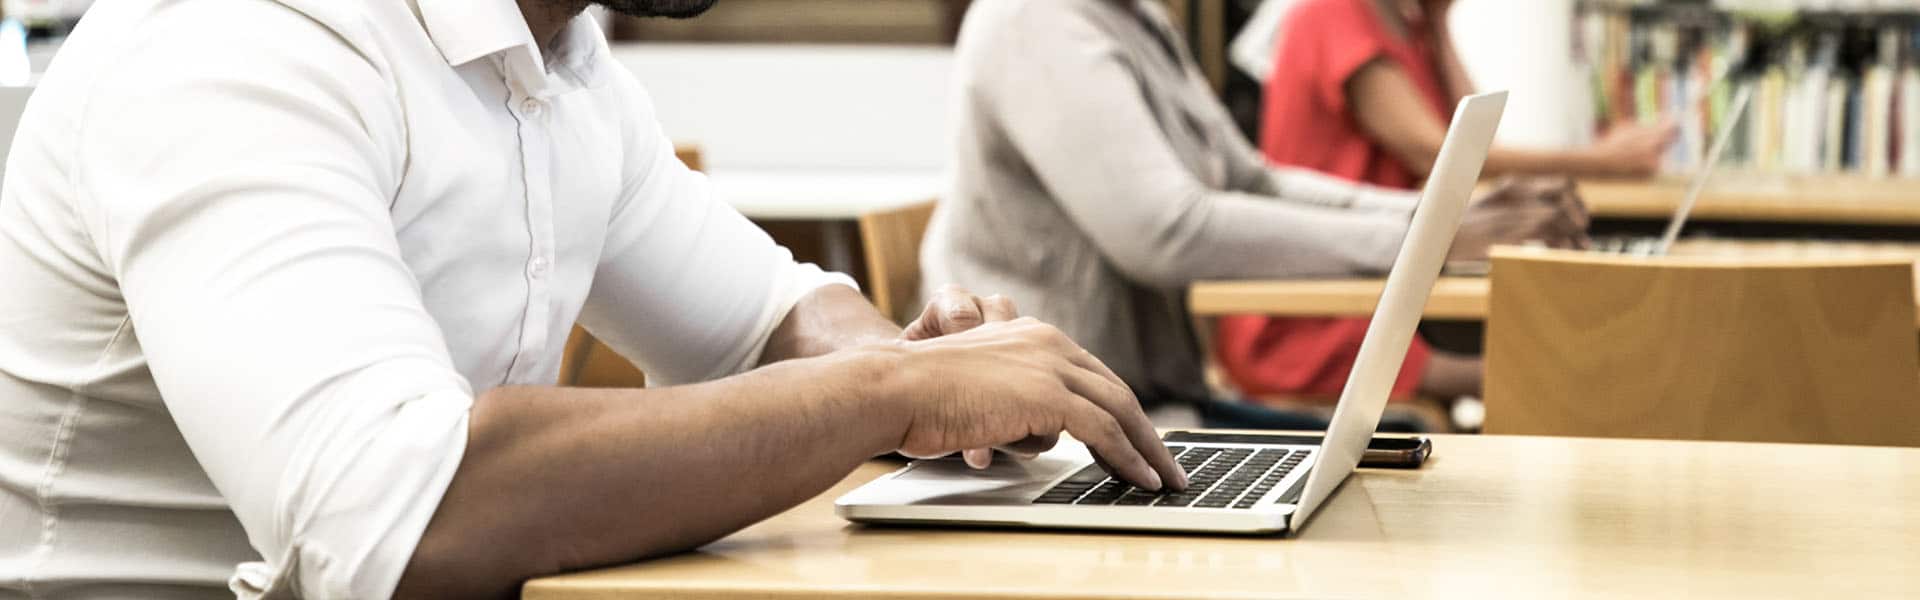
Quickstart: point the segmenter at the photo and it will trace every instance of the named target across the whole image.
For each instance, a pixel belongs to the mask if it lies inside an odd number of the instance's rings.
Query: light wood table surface
[[[1787,176],[1729,171],[1714,174],[1691,216],[1694,220],[1790,222],[1879,225],[1920,225],[1920,179],[1872,179],[1856,176]],[[1683,177],[1669,177],[1650,182],[1597,180],[1582,180],[1579,188],[1594,217],[1668,220],[1685,194],[1688,181]]]
[[[1515,598],[1871,598],[1913,596],[1920,584],[1920,449],[1477,436],[1435,436],[1435,459],[1419,471],[1360,471],[1295,538],[1265,538],[880,528],[852,525],[833,515],[832,499],[894,467],[873,462],[813,501],[696,552],[625,567],[536,580],[523,590],[530,600],[818,598],[1369,598],[1492,597]]]
[[[1276,280],[1199,282],[1189,292],[1189,311],[1198,316],[1216,316],[1238,314],[1259,314],[1289,316],[1371,316],[1384,286],[1383,279],[1352,279],[1348,280]],[[1920,244],[1890,242],[1766,241],[1732,240],[1685,240],[1675,243],[1672,256],[1755,260],[1805,258],[1855,258],[1868,259],[1891,258],[1920,262]],[[1479,321],[1487,318],[1490,283],[1489,277],[1442,277],[1436,283],[1423,314],[1432,319]],[[1920,302],[1920,289],[1916,289],[1916,302]]]

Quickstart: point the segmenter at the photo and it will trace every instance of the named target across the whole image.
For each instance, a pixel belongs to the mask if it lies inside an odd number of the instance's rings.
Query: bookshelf
[[[1696,222],[1756,222],[1799,225],[1878,226],[1906,229],[1920,228],[1920,182],[1903,179],[1879,179],[1847,175],[1820,175],[1798,176],[1744,172],[1718,173],[1706,189],[1691,215]],[[1649,182],[1606,180],[1581,180],[1580,191],[1596,220],[1666,222],[1683,199],[1688,181],[1683,178],[1665,178]]]
[[[1920,4],[1874,0],[1677,0],[1663,1],[1582,0],[1575,7],[1574,59],[1589,72],[1595,131],[1623,122],[1679,121],[1683,135],[1666,162],[1668,172],[1691,172],[1702,159],[1707,143],[1729,113],[1735,89],[1751,86],[1755,97],[1744,118],[1737,121],[1723,166],[1761,175],[1843,177],[1879,179],[1920,178]]]

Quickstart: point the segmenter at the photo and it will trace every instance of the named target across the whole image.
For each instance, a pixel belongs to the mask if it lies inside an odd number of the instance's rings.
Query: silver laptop
[[[1752,85],[1742,85],[1729,105],[1730,111],[1717,131],[1703,161],[1691,177],[1687,191],[1676,208],[1661,236],[1622,236],[1596,237],[1591,250],[1599,253],[1638,256],[1666,256],[1676,242],[1713,173],[1751,101]],[[1450,276],[1486,276],[1490,271],[1490,261],[1451,261],[1445,264],[1444,273]]]
[[[835,504],[839,515],[855,522],[1053,528],[1152,530],[1240,533],[1276,533],[1297,530],[1342,483],[1358,463],[1380,419],[1423,308],[1473,191],[1506,103],[1505,92],[1471,96],[1461,101],[1365,337],[1325,438],[1319,446],[1222,443],[1193,443],[1168,446],[1189,475],[1190,487],[1182,493],[1149,493],[1112,478],[1096,465],[1085,447],[1070,440],[1030,461],[1000,460],[986,470],[973,470],[957,458],[917,461],[840,497]]]

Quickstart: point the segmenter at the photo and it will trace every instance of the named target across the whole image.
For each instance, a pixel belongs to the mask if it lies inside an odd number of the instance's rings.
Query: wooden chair
[[[559,384],[565,386],[616,388],[640,388],[646,385],[645,373],[576,324],[567,340],[563,356]],[[688,168],[698,171],[703,169],[703,156],[698,146],[676,143],[675,154]]]
[[[869,294],[876,307],[897,323],[904,324],[917,317],[920,307],[916,301],[921,283],[920,248],[937,202],[931,200],[863,214],[859,220],[862,241],[865,248]]]
[[[704,171],[703,153],[699,146],[690,144],[676,144],[674,147],[675,155],[690,169],[696,171]]]
[[[1608,257],[1583,253],[1514,249],[1495,253],[1486,337],[1487,433],[1639,438],[1920,446],[1920,348],[1913,334],[1916,320],[1913,262],[1893,260],[1819,260]]]

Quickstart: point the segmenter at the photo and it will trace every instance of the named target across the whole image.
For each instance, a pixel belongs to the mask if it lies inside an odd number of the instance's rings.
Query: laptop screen
[[[1507,93],[1497,92],[1466,97],[1459,105],[1371,321],[1294,516],[1293,527],[1297,529],[1357,465],[1378,424],[1428,298],[1471,198],[1505,106]]]

